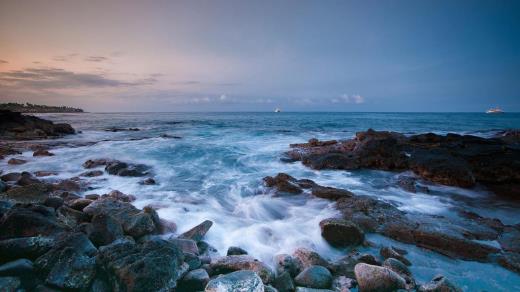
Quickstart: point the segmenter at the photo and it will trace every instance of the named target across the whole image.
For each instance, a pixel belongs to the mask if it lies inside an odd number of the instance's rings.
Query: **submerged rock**
[[[355,266],[355,273],[357,282],[359,286],[359,290],[364,292],[377,291],[393,291],[406,288],[406,281],[398,274],[387,268],[360,263]]]
[[[418,288],[418,291],[423,292],[459,292],[463,291],[451,282],[445,277],[441,275],[439,275],[435,277],[429,283],[422,285]]]
[[[354,223],[350,221],[344,219],[336,218],[330,218],[321,221],[320,223],[321,233],[322,237],[330,244],[336,247],[343,247],[357,245],[363,243],[364,239],[364,232]]]
[[[230,255],[247,255],[248,253],[247,251],[239,247],[233,246],[232,246],[228,248],[227,253],[228,257]]]
[[[205,289],[205,292],[264,292],[264,286],[262,281],[257,274],[251,271],[236,271],[219,277],[212,280],[208,283]]]
[[[48,151],[49,150],[40,149],[38,150],[36,150],[33,154],[34,157],[43,156],[54,156],[55,154]]]

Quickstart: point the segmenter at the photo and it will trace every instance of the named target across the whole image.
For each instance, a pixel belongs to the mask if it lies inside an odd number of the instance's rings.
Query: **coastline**
[[[92,285],[115,287],[135,280],[138,286],[126,287],[130,290],[159,284],[156,288],[173,289],[178,284],[180,289],[189,289],[182,285],[198,285],[197,288],[206,287],[208,281],[227,282],[229,278],[247,283],[254,289],[269,285],[279,288],[287,285],[334,289],[348,289],[358,285],[391,285],[387,287],[412,289],[416,282],[406,267],[406,252],[389,246],[381,246],[365,239],[365,234],[379,233],[402,242],[419,246],[454,258],[482,262],[494,262],[518,273],[518,261],[514,243],[518,240],[518,228],[514,225],[504,224],[499,220],[460,210],[461,218],[457,221],[426,215],[414,218],[393,205],[345,190],[329,187],[300,177],[296,178],[284,174],[264,179],[267,188],[261,196],[311,196],[330,201],[341,214],[342,221],[325,221],[314,228],[329,237],[328,241],[341,246],[355,234],[363,239],[345,245],[362,249],[372,247],[380,252],[346,254],[343,258],[330,261],[308,249],[297,250],[291,255],[271,255],[280,261],[263,263],[243,254],[248,251],[233,248],[230,256],[218,257],[203,239],[211,224],[197,225],[193,231],[179,235],[173,232],[174,224],[163,221],[153,207],[136,208],[130,203],[136,198],[115,191],[99,196],[82,197],[73,194],[88,191],[89,179],[98,176],[137,177],[144,184],[152,184],[148,176],[153,173],[153,166],[131,161],[116,161],[114,157],[96,157],[106,159],[86,161],[84,176],[55,180],[49,186],[44,176],[20,172],[16,179],[8,181],[16,197],[13,203],[25,197],[23,203],[33,204],[4,207],[1,225],[3,246],[11,246],[14,255],[24,248],[44,247],[36,252],[33,262],[17,262],[17,270],[22,264],[24,273],[32,274],[36,269],[48,275],[32,284],[74,289],[83,289]],[[432,283],[421,283],[416,287],[425,291],[441,286],[456,291],[455,284],[447,278],[435,278]],[[424,192],[416,178],[405,179],[395,182],[396,186],[413,191]],[[136,259],[131,254],[138,254],[145,266],[151,269],[145,275],[131,269]],[[71,256],[84,263],[87,269],[75,270],[64,259]],[[500,237],[507,240],[497,248],[474,240],[493,240]],[[38,155],[51,160],[55,145],[46,145]],[[18,218],[43,225],[24,225],[19,228],[12,228],[21,222],[10,218]],[[317,139],[302,147],[324,147]],[[169,258],[153,268],[157,255]],[[127,271],[135,272],[136,278],[124,278]],[[391,273],[391,278],[366,277]],[[239,270],[252,270],[257,273],[231,273]],[[339,239],[334,237],[348,232],[349,236]],[[7,158],[22,159],[12,152]],[[168,274],[160,273],[162,268],[173,272]],[[82,281],[75,281],[78,275],[85,276]],[[123,258],[122,266],[113,259]],[[57,262],[48,262],[48,258],[57,258]],[[160,136],[150,139],[170,139]],[[220,274],[228,274],[220,278],[213,278]]]

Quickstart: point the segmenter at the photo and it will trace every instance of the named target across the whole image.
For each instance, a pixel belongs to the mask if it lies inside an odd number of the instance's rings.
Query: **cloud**
[[[74,58],[75,57],[79,55],[76,53],[71,53],[71,54],[55,56],[52,59],[52,60],[62,62],[67,62]]]
[[[228,99],[227,95],[223,94],[222,95],[221,94],[219,98],[220,100],[221,101],[226,101]]]
[[[78,73],[58,68],[51,68],[46,67],[42,68],[27,68],[23,70],[16,70],[5,72],[0,72],[0,85],[8,86],[27,89],[52,89],[73,88],[88,87],[92,88],[115,87],[124,87],[154,84],[157,80],[154,78],[148,78],[130,81],[126,81],[113,79],[107,77],[102,74],[88,73]]]
[[[92,62],[100,62],[107,61],[108,59],[107,57],[101,56],[88,56],[84,58],[85,61]]]
[[[351,95],[347,94],[343,94],[336,98],[331,99],[331,102],[334,103],[348,103],[361,104],[365,102],[364,97],[358,94],[353,94]]]
[[[6,64],[10,62],[0,59],[0,64]]]

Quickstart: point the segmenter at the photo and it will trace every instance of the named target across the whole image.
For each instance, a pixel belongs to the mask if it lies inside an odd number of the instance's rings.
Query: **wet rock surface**
[[[354,246],[363,243],[364,239],[364,233],[357,224],[347,220],[339,218],[331,218],[320,221],[321,234],[323,238],[332,245],[337,247]]]
[[[207,285],[205,289],[206,292],[236,291],[237,292],[264,292],[264,286],[262,281],[257,274],[251,271],[237,271],[229,274],[218,277],[210,281]]]
[[[313,140],[308,143],[290,145],[293,149],[285,154],[292,159],[300,161],[304,164],[315,169],[343,169],[348,170],[365,168],[369,169],[390,170],[411,170],[416,174],[424,179],[441,184],[465,187],[473,187],[477,182],[487,186],[498,194],[516,198],[520,195],[520,163],[520,156],[519,139],[513,135],[496,138],[484,138],[467,135],[449,134],[445,136],[437,135],[432,133],[409,136],[394,132],[376,131],[370,129],[364,132],[358,132],[353,139],[326,143]],[[413,190],[409,182],[404,183],[409,190]]]

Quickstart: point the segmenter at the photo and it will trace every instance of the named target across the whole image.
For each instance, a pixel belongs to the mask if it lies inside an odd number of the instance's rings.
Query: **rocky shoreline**
[[[375,233],[456,259],[497,264],[520,275],[520,224],[508,225],[495,218],[488,218],[460,209],[456,218],[400,211],[394,204],[369,196],[356,194],[348,190],[329,187],[304,178],[297,178],[281,173],[263,178],[267,196],[310,196],[330,201],[341,213],[341,217],[324,219],[315,228],[321,229],[321,236],[332,246],[345,251],[344,257],[333,260],[326,259],[311,249],[300,247],[291,254],[273,255],[273,264],[259,261],[239,246],[231,246],[224,255],[204,240],[213,223],[207,219],[180,235],[174,222],[161,219],[153,205],[137,209],[133,204],[134,196],[116,191],[97,195],[90,188],[90,180],[104,174],[125,177],[138,177],[143,185],[156,183],[152,166],[108,158],[85,160],[82,175],[65,179],[48,178],[49,171],[2,173],[0,179],[0,291],[254,291],[345,292],[355,289],[361,291],[462,291],[454,282],[442,275],[435,276],[429,283],[419,283],[409,268],[415,264],[407,256],[407,251],[393,246],[378,247],[378,253],[360,253],[358,249],[377,246],[365,235]],[[407,137],[398,133],[369,131],[357,134],[355,139],[344,141],[319,141],[314,139],[304,144],[295,144],[283,159],[288,162],[298,160],[315,169],[354,169],[411,170],[421,178],[438,183],[467,187],[482,184],[504,195],[518,184],[519,132],[511,131],[492,139],[454,135],[442,136],[429,134]],[[19,139],[32,136],[36,130],[27,126],[41,122],[22,116],[26,130],[1,132]],[[417,183],[417,177],[406,176],[395,183],[410,192],[427,191]],[[52,130],[38,138],[57,137],[74,132],[51,123]],[[3,151],[10,164],[25,164],[15,148]],[[52,145],[33,148],[35,157],[53,156]],[[509,197],[518,198],[514,191]]]

